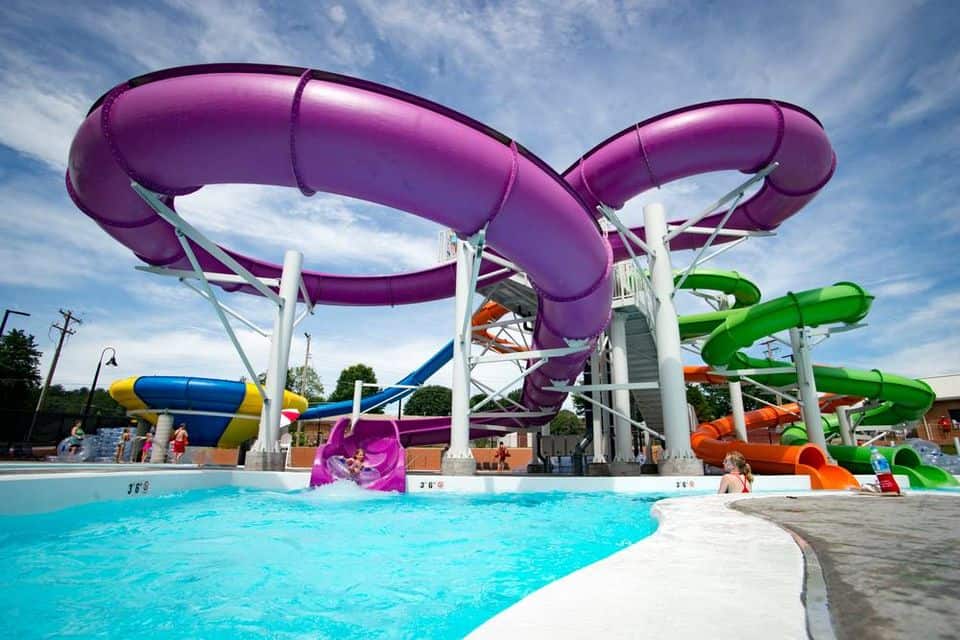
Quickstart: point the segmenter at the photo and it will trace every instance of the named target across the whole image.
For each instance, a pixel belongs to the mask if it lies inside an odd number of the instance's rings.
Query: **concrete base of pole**
[[[280,452],[248,451],[245,458],[245,470],[250,471],[285,471],[285,455]]]
[[[608,464],[609,470],[609,475],[614,476],[637,476],[641,475],[641,464],[636,462],[615,461]]]
[[[446,475],[460,476],[469,475],[475,475],[477,467],[476,461],[473,457],[465,458],[456,458],[444,457],[441,463],[441,474]]]
[[[669,476],[697,476],[704,475],[704,469],[702,461],[694,457],[687,458],[683,457],[663,459],[658,463],[658,470],[660,475]]]
[[[165,463],[171,433],[173,430],[173,416],[170,414],[159,414],[156,425],[156,429],[151,448],[151,452],[150,463],[157,464]]]
[[[588,476],[611,476],[610,463],[605,463],[597,462],[595,463],[591,463],[587,465],[586,474]]]

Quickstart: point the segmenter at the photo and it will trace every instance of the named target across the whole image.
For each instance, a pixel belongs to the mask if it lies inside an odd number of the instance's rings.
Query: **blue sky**
[[[206,302],[171,280],[136,272],[134,257],[73,207],[63,188],[63,174],[71,138],[93,100],[120,81],[158,68],[207,62],[236,61],[297,65],[354,75],[416,93],[465,113],[515,138],[560,171],[609,134],[648,117],[686,104],[731,97],[771,97],[800,104],[821,118],[838,154],[837,174],[816,200],[770,238],[753,240],[723,255],[714,266],[737,269],[758,281],[766,298],[844,280],[857,281],[877,295],[866,329],[834,337],[815,350],[816,361],[924,376],[960,370],[960,199],[960,46],[960,5],[953,2],[505,2],[393,2],[313,3],[168,0],[148,3],[7,2],[0,7],[0,101],[5,106],[0,125],[0,299],[5,307],[32,312],[31,318],[12,317],[8,326],[37,334],[47,364],[54,345],[46,336],[59,308],[72,308],[84,321],[65,348],[55,381],[68,386],[88,385],[103,346],[116,346],[120,365],[107,379],[134,374],[198,375],[237,378],[245,371]],[[369,273],[410,270],[436,263],[439,227],[409,215],[335,196],[304,198],[291,189],[217,186],[177,200],[182,213],[219,243],[279,263],[287,246],[303,250],[308,267],[332,272]],[[302,327],[313,335],[313,364],[330,390],[341,367],[359,361],[373,365],[381,381],[398,379],[433,353],[453,333],[452,300],[410,307],[378,309],[322,307]],[[743,179],[740,174],[714,174],[671,184],[629,202],[622,215],[636,225],[645,202],[661,201],[675,218],[698,210]],[[269,326],[269,307],[256,297],[236,295],[226,301]],[[268,343],[248,331],[239,332],[255,363],[265,369]],[[480,376],[492,383],[508,380],[510,369],[493,369]],[[304,339],[297,335],[290,362],[303,362]],[[699,303],[684,298],[681,309],[693,311]],[[433,380],[449,385],[446,367]],[[677,254],[679,266],[692,256]]]

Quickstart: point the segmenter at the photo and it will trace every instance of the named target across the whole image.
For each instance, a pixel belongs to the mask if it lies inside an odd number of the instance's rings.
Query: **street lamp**
[[[86,421],[89,411],[100,372],[103,364],[116,367],[118,364],[116,360],[116,350],[112,347],[107,346],[101,353],[90,390],[82,414],[82,425],[86,427]],[[112,351],[112,355],[106,363],[103,362],[103,357],[107,351]]]
[[[0,323],[0,336],[2,336],[9,315],[14,314],[24,316],[30,316],[31,314],[27,312],[24,312],[11,309],[5,309],[3,317],[2,323]]]

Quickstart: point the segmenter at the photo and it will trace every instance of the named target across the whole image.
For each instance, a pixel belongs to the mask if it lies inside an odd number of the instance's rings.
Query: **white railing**
[[[647,281],[632,261],[626,261],[615,264],[614,269],[614,285],[613,302],[614,306],[634,306],[642,312],[648,319],[648,324],[652,325],[653,307],[654,299],[651,291],[647,285]]]

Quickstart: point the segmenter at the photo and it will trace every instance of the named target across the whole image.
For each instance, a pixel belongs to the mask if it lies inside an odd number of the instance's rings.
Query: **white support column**
[[[602,464],[607,462],[606,453],[606,443],[604,438],[602,414],[604,412],[598,407],[594,406],[592,412],[593,446],[594,450],[593,463]],[[592,355],[590,364],[591,370],[591,379],[594,384],[601,384],[601,356],[599,351],[595,350]],[[595,392],[591,393],[595,395],[594,399],[602,401],[602,392]]]
[[[658,358],[660,391],[666,441],[659,465],[661,475],[698,475],[703,473],[702,463],[696,458],[691,448],[686,396],[677,312],[673,301],[674,285],[670,253],[666,243],[667,227],[664,207],[658,203],[652,203],[644,207],[644,218],[647,243],[650,247],[652,260],[651,281],[656,302],[655,317],[655,336]]]
[[[623,314],[614,312],[610,323],[609,332],[611,348],[611,377],[613,385],[625,385],[629,383],[625,327],[626,319]],[[636,461],[632,448],[630,423],[619,416],[614,416],[614,428],[616,445],[613,462],[618,463],[626,462],[631,463]],[[630,417],[630,394],[627,388],[613,390],[613,408],[622,414]]]
[[[611,421],[611,414],[607,411],[601,409],[601,420],[604,455],[608,462],[610,458],[610,443]],[[600,363],[601,375],[602,381],[606,384],[610,382],[610,376],[607,362],[605,362],[605,357],[602,357]],[[612,392],[608,391],[600,392],[599,400],[606,406],[612,406]]]
[[[162,413],[158,415],[156,427],[156,432],[152,443],[151,454],[149,462],[155,464],[164,463],[173,425],[173,415],[168,413]]]
[[[826,453],[826,445],[817,393],[808,343],[808,329],[794,327],[789,330],[797,377],[802,418],[806,428],[808,440],[822,449]]]
[[[456,279],[454,321],[455,332],[452,365],[452,393],[450,445],[441,463],[442,472],[447,475],[473,475],[476,471],[476,463],[469,445],[469,431],[470,355],[472,327],[464,319],[472,312],[468,307],[471,296],[470,288],[473,281],[474,260],[468,243],[462,240],[457,240]]]
[[[835,412],[838,419],[838,426],[842,443],[844,445],[849,446],[853,446],[856,444],[853,437],[853,431],[847,410],[848,408],[844,406],[838,406]]]
[[[245,468],[257,470],[283,470],[283,457],[280,452],[278,436],[296,309],[299,293],[303,255],[299,251],[289,250],[285,252],[279,291],[281,301],[277,311],[271,343],[265,388],[267,393],[262,410],[258,438],[247,455]]]
[[[741,382],[739,381],[728,381],[728,387],[730,398],[735,433],[738,440],[746,442],[748,438],[745,423],[745,416]]]

